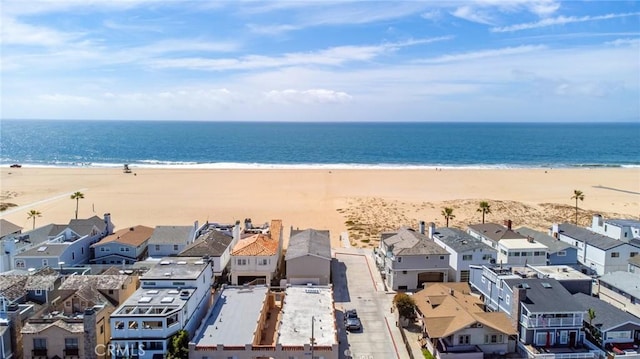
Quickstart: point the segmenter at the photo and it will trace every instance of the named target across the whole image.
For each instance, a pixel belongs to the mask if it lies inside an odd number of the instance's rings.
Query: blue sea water
[[[583,166],[640,167],[640,123],[581,124],[569,123],[318,123],[210,122],[84,121],[41,120],[1,120],[0,125],[0,162],[2,166],[14,163],[30,166],[72,167],[76,166],[119,167],[126,163],[134,167],[230,168],[471,168],[566,167]]]

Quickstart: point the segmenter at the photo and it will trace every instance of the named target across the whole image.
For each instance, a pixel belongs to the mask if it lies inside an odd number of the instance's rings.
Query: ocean
[[[596,124],[552,123],[347,123],[215,122],[12,120],[1,120],[0,125],[0,165],[5,166],[16,163],[26,166],[51,167],[121,167],[125,163],[133,167],[166,168],[432,168],[511,168],[568,167],[640,167],[640,123],[600,123]]]

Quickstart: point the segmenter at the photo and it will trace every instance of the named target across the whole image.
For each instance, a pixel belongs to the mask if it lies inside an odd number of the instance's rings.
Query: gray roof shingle
[[[468,225],[469,229],[474,231],[493,241],[497,242],[503,239],[525,239],[527,238],[506,227],[499,224],[493,223],[484,223],[482,224]]]
[[[191,239],[190,237],[194,228],[193,226],[156,226],[154,230],[152,235],[149,240],[149,245],[154,244],[178,244],[187,243]]]
[[[330,260],[331,258],[331,253],[330,232],[327,230],[321,230],[307,229],[305,230],[292,230],[290,236],[289,242],[286,253],[285,260],[289,260],[294,258],[311,255]]]
[[[558,229],[559,233],[577,240],[582,241],[589,245],[603,250],[607,250],[625,244],[625,242],[608,237],[574,225],[569,223],[563,223],[558,225]]]
[[[23,228],[8,221],[4,219],[0,219],[0,238],[1,238],[10,234],[20,232]]]
[[[476,238],[457,228],[452,228],[444,227],[435,229],[434,236],[458,253],[480,249],[487,250],[493,250],[492,248]]]
[[[597,298],[583,293],[577,293],[572,296],[586,311],[592,308],[596,315],[592,322],[592,325],[599,326],[602,331],[608,331],[616,328],[629,322],[634,323],[638,326],[637,330],[640,330],[640,318],[635,316]]]
[[[515,230],[517,232],[526,237],[532,237],[535,241],[543,244],[549,249],[549,253],[556,253],[562,251],[564,251],[569,248],[574,248],[569,244],[557,239],[546,234],[526,227],[522,227]]]
[[[390,247],[394,255],[450,255],[447,251],[426,236],[409,228],[401,228],[399,231],[383,240],[387,247]],[[383,237],[388,234],[382,234]]]
[[[505,279],[504,281],[510,288],[525,283],[530,287],[526,291],[526,298],[523,302],[529,311],[536,313],[557,313],[581,311],[583,308],[576,309],[574,299],[571,293],[555,279],[551,278],[521,278],[519,279]],[[543,283],[549,283],[548,287],[544,287]]]
[[[222,256],[229,247],[233,240],[233,237],[223,232],[215,230],[213,230],[204,235],[200,236],[199,239],[189,245],[177,255],[180,257],[203,257],[205,256],[218,257]]]

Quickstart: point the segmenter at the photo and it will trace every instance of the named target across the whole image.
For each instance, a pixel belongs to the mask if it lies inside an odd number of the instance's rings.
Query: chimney
[[[83,358],[90,359],[97,359],[97,356],[95,348],[97,347],[96,319],[95,308],[87,308],[84,312],[83,320],[84,334],[84,352]]]
[[[592,220],[592,227],[596,228],[598,227],[602,227],[603,225],[603,219],[601,215],[599,214],[594,214]]]
[[[428,233],[428,237],[429,239],[433,239],[435,231],[435,223],[431,222],[429,224]]]
[[[526,288],[524,284],[520,284],[512,287],[513,292],[513,300],[512,304],[511,313],[509,313],[512,325],[518,331],[520,317],[521,313],[521,302],[525,300],[527,295],[526,294]]]
[[[527,236],[527,241],[530,243],[534,243],[534,238],[530,236]]]
[[[507,227],[508,230],[512,230],[512,220],[508,219],[504,221],[504,226]]]
[[[559,239],[559,225],[556,223],[555,223],[552,225],[551,234],[554,238]]]
[[[234,243],[238,241],[240,238],[240,220],[237,220],[233,228],[232,233]]]
[[[451,296],[455,296],[454,292],[455,294],[455,292],[453,288],[451,288],[449,289],[449,293]]]
[[[425,221],[420,221],[419,224],[419,233],[424,235],[425,233]]]
[[[18,304],[12,302],[7,308],[7,316],[10,322],[9,326],[11,338],[11,346],[13,353],[13,358],[18,359],[23,359],[23,339],[21,331],[23,325]]]
[[[251,218],[245,218],[244,222],[245,230],[249,229],[253,229],[252,228]]]
[[[111,221],[111,218],[110,213],[105,213],[104,216],[104,221],[106,225],[106,230],[107,234],[113,234],[114,225],[113,224]]]

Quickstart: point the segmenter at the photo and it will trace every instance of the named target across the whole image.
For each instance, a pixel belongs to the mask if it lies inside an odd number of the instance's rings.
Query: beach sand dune
[[[267,169],[253,170],[153,169],[131,167],[132,173],[124,173],[118,168],[4,168],[0,170],[0,203],[16,205],[1,212],[0,216],[28,230],[33,222],[27,218],[27,212],[34,208],[42,213],[35,224],[66,223],[74,216],[76,201],[70,199],[71,192],[82,191],[86,198],[79,200],[79,217],[84,218],[109,212],[118,229],[138,225],[191,225],[194,221],[231,223],[250,217],[254,223],[264,223],[274,219],[283,219],[286,239],[290,228],[330,229],[334,246],[340,246],[339,235],[348,231],[353,245],[366,247],[376,245],[381,231],[394,230],[403,225],[417,227],[419,221],[435,222],[438,227],[446,225],[441,213],[443,207],[453,207],[455,217],[450,222],[450,226],[462,228],[482,220],[477,210],[479,201],[489,201],[492,213],[486,216],[486,221],[502,223],[506,219],[512,219],[514,227],[525,226],[543,230],[555,222],[574,222],[575,203],[571,198],[574,188],[583,191],[586,198],[580,203],[580,224],[587,226],[594,212],[609,217],[640,218],[640,168],[543,169],[421,170],[321,170]]]

